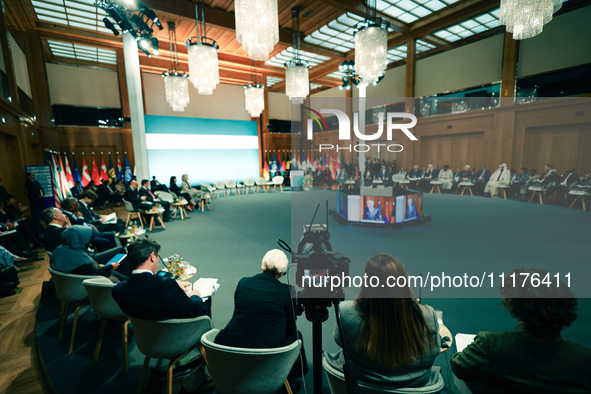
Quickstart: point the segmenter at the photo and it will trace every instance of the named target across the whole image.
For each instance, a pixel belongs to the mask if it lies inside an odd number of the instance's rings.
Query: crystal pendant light
[[[199,11],[197,1],[195,4],[197,36],[188,38],[185,44],[188,52],[189,70],[194,87],[198,89],[198,93],[204,95],[211,95],[219,82],[218,51],[219,47],[216,41],[205,36],[206,32],[206,27],[204,13],[204,4],[201,0],[201,20],[199,20]]]
[[[259,61],[267,60],[274,47],[279,41],[278,12],[277,0],[234,0],[235,15],[236,39],[242,46],[244,50],[252,60]]]
[[[366,85],[377,83],[379,79],[385,72],[387,64],[387,38],[389,22],[381,18],[377,18],[376,13],[375,0],[369,0],[367,3],[367,13],[366,20],[357,25],[354,32],[355,36],[355,70],[361,79],[361,82]]]
[[[259,117],[264,109],[264,85],[256,83],[249,83],[248,85],[244,85],[245,93],[245,105],[246,109],[252,117]]]
[[[285,63],[286,73],[286,95],[289,97],[293,104],[302,104],[305,99],[309,94],[309,62],[300,59],[300,38],[299,7],[293,7],[292,10],[293,52],[293,59]]]
[[[551,21],[553,16],[562,6],[563,0],[532,0],[528,1],[522,0],[501,0],[500,5],[499,23],[506,25],[506,31],[513,33],[513,39],[520,40],[530,38],[540,34],[543,30],[543,26]]]
[[[184,111],[190,100],[189,97],[188,81],[189,77],[187,73],[179,70],[178,55],[176,43],[176,31],[174,22],[168,22],[169,35],[169,39],[171,62],[171,69],[164,72],[162,75],[164,77],[166,101],[176,113]],[[173,41],[174,43],[174,52],[173,49]]]

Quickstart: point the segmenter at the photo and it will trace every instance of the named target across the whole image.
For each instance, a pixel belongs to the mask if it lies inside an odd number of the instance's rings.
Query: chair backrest
[[[66,302],[80,302],[85,300],[88,296],[85,288],[83,284],[83,280],[96,278],[96,276],[76,275],[57,271],[50,267],[48,269],[52,277],[52,279],[55,285],[57,295],[60,300]]]
[[[284,181],[284,177],[282,176],[276,176],[272,178],[272,182],[276,185],[282,185]]]
[[[232,180],[225,180],[224,183],[226,188],[235,188],[236,186],[236,182]]]
[[[362,383],[358,382],[359,390],[360,394],[380,394],[384,393],[401,394],[433,394],[440,393],[444,387],[444,382],[441,373],[438,373],[436,382],[432,385],[420,387],[410,387],[404,388],[386,389],[382,387],[374,387],[367,383]],[[346,393],[347,392],[344,375],[341,371],[335,369],[330,365],[324,356],[322,364],[326,374],[329,385],[330,392],[334,394]],[[432,367],[440,370],[440,367]]]
[[[244,178],[243,180],[244,184],[246,187],[250,187],[255,185],[255,181],[253,179],[249,178]]]
[[[158,198],[163,201],[165,201],[171,203],[174,201],[174,197],[169,193],[164,191],[156,191],[155,193]]]
[[[211,185],[205,183],[201,183],[200,186],[201,190],[207,192],[211,192],[212,190],[212,189]]]
[[[201,340],[205,350],[208,367],[216,388],[221,393],[252,393],[263,394],[279,392],[292,367],[298,356],[301,344],[299,340],[285,347],[266,349],[258,349],[236,348],[213,343],[219,331],[215,329],[204,334]]]
[[[125,208],[128,212],[136,212],[136,211],[133,207],[132,203],[124,199],[122,200]]]
[[[115,285],[112,281],[102,276],[95,277],[97,278],[83,280],[83,284],[86,290],[92,309],[97,316],[107,319],[126,319],[127,315],[123,313],[112,296],[112,289]]]
[[[265,185],[266,181],[264,177],[258,177],[255,179],[255,183],[260,186],[261,186]]]
[[[223,190],[225,187],[225,186],[224,182],[218,181],[212,181],[213,185],[219,190]]]
[[[399,182],[404,180],[405,179],[405,175],[401,174],[395,174],[393,175],[392,176],[392,181],[395,182]]]
[[[155,321],[143,320],[130,317],[130,320],[134,329],[135,340],[140,351],[146,356],[162,359],[172,359],[190,348],[199,342],[202,335],[211,329],[212,325],[211,320],[207,315],[194,318],[186,319],[172,319],[161,321]]]

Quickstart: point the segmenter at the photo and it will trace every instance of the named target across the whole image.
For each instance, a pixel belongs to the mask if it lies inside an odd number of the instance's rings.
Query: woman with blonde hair
[[[410,287],[407,274],[401,263],[392,256],[385,254],[379,254],[369,259],[365,267],[364,274],[367,278],[360,291],[358,298],[352,301],[345,301],[340,304],[340,310],[345,340],[352,364],[356,367],[358,380],[372,384],[378,383],[386,387],[420,387],[433,384],[437,381],[440,367],[434,367],[433,363],[440,350],[441,345],[436,314],[432,307],[418,303]],[[329,363],[335,368],[342,371],[344,362],[342,351],[334,355],[328,355]],[[336,342],[342,348],[343,341],[336,326],[333,335]]]

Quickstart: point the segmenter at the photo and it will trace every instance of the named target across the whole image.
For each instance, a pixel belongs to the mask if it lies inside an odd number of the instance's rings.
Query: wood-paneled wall
[[[397,160],[397,166],[409,168],[416,164],[423,167],[430,163],[441,168],[446,164],[454,170],[467,164],[478,168],[483,164],[492,169],[497,168],[500,163],[507,163],[510,169],[518,169],[524,166],[541,171],[545,163],[552,163],[560,174],[570,167],[575,167],[580,174],[588,173],[591,166],[591,98],[563,98],[518,105],[503,105],[493,109],[420,118],[416,127],[412,131],[419,141],[411,141],[399,132],[393,135],[396,140],[387,143],[397,143],[403,145],[404,151],[395,154],[387,152],[381,157],[386,160]],[[337,130],[315,133],[312,141],[307,141],[303,136],[298,143],[304,149],[312,149],[322,143],[331,144],[349,145],[349,141],[339,141]],[[286,135],[265,135],[265,150],[285,149]],[[345,151],[345,160],[355,160],[356,155]],[[367,126],[367,134],[374,133],[377,126]],[[367,155],[373,158],[376,152],[374,147]],[[351,144],[359,144],[355,139]]]

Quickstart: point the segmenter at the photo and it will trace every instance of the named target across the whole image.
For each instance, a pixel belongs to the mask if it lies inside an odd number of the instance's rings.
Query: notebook
[[[472,343],[476,335],[474,334],[467,334],[457,333],[455,337],[455,342],[457,350],[457,352],[460,352],[464,350],[468,345]]]

